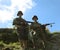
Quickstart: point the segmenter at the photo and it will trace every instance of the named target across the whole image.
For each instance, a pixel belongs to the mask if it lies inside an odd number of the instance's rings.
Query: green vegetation
[[[13,50],[20,50],[21,49],[20,44],[18,41],[18,38],[15,30],[14,29],[10,29],[6,28],[7,29],[0,29],[0,48],[1,46],[0,50],[2,48],[4,48],[8,47],[12,49],[13,47]],[[54,38],[52,39],[57,40],[58,36],[55,36],[59,34],[60,34],[60,32],[56,32],[50,33],[49,30],[47,30],[48,34],[53,34],[54,36]],[[51,44],[50,43],[50,45],[51,45]],[[48,45],[48,47],[49,47],[49,46]]]
[[[5,48],[7,47],[12,49],[13,48],[13,50],[17,50],[17,49],[20,50],[20,45],[18,41],[18,38],[16,33],[15,30],[6,28],[6,29],[0,29],[0,47],[1,47],[0,50],[1,48]],[[2,47],[1,46],[2,46]]]
[[[18,38],[16,33],[15,30],[11,29],[0,29],[0,41],[3,41],[5,43],[16,42],[18,41]]]
[[[0,41],[0,47],[3,49],[8,48],[15,50],[18,50],[16,49],[20,50],[21,48],[19,42],[15,42],[11,43],[11,42],[8,44],[7,44],[2,41]],[[1,46],[2,46],[3,47],[1,47]]]

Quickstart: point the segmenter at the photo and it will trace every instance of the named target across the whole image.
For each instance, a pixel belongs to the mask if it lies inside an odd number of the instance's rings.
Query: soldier
[[[38,33],[36,32],[39,32],[40,34],[39,30],[40,32],[40,29],[37,29],[42,25],[37,22],[38,19],[36,15],[34,15],[32,19],[34,22],[30,24],[32,25],[30,26],[32,31],[33,39],[33,47],[35,47],[35,49],[37,50],[39,49],[36,49],[38,47],[37,42]]]
[[[38,18],[35,14],[32,19],[32,20],[35,22],[31,23],[31,29],[36,32],[37,35],[41,33],[41,25],[42,24],[38,23],[37,19],[38,21]],[[38,33],[37,34],[37,32],[38,32]]]
[[[34,38],[34,43],[35,47],[39,48],[43,48],[44,46],[43,47],[43,42],[41,42],[47,40],[45,39],[45,35],[41,27],[41,24],[37,22],[38,18],[35,14],[32,19],[34,21],[31,25],[31,29],[33,30],[33,34],[35,34],[33,38]],[[40,45],[38,41],[38,40],[40,39]]]
[[[21,44],[21,47],[25,47],[23,48],[27,47],[28,34],[28,30],[27,32],[28,28],[27,29],[28,24],[25,22],[27,21],[22,18],[23,13],[22,12],[22,11],[18,11],[17,16],[19,16],[19,17],[14,19],[13,24],[13,26],[14,24],[17,29],[17,32],[18,38]]]

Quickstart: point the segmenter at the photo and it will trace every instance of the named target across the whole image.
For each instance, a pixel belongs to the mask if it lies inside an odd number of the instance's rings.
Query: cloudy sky
[[[55,25],[54,23],[52,29],[49,25],[48,28],[51,32],[58,31],[60,31],[60,22],[59,24],[60,16],[60,0],[0,0],[0,28],[2,28],[13,27],[12,23],[14,18],[18,17],[16,15],[19,10],[20,10],[24,13],[23,17],[25,20],[32,21],[32,17],[35,15],[37,15],[39,19],[38,18],[38,22],[42,24],[49,23],[53,23],[54,21]]]

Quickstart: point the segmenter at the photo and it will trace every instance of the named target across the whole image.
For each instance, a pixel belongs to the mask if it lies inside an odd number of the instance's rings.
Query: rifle
[[[30,21],[26,21],[26,23],[34,23]]]
[[[49,24],[44,24],[42,25],[46,26],[50,25],[52,28],[52,24],[56,24],[54,23],[47,23]]]

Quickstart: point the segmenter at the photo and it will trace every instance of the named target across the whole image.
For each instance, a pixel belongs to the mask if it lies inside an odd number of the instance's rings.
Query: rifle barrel
[[[25,22],[29,23],[33,23],[34,22],[28,21]]]
[[[56,24],[54,23],[49,23],[45,24],[42,24],[46,26],[49,25]]]

